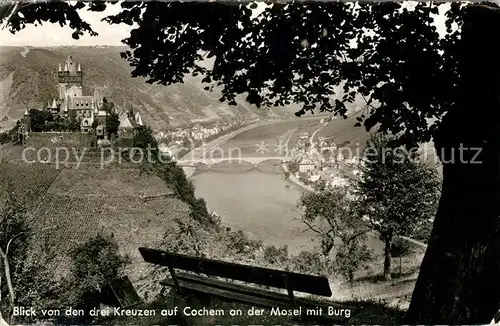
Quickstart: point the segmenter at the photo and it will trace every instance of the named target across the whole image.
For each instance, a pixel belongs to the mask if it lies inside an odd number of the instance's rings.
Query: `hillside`
[[[132,69],[119,53],[124,48],[116,47],[75,47],[41,48],[0,47],[0,130],[10,127],[16,119],[21,117],[25,109],[39,107],[58,95],[56,75],[59,63],[64,61],[70,54],[81,64],[84,75],[84,93],[91,95],[94,88],[100,89],[101,94],[110,98],[121,108],[131,104],[141,112],[144,122],[154,129],[159,129],[169,125],[176,126],[191,121],[237,117],[244,118],[259,116],[265,117],[271,112],[267,109],[258,109],[243,102],[238,107],[232,107],[218,101],[219,93],[205,91],[199,81],[193,77],[186,78],[184,83],[169,86],[153,85],[147,84],[143,78],[132,78],[130,74]],[[277,110],[280,115],[284,110]],[[294,109],[288,110],[291,114]]]
[[[100,232],[108,234],[113,232],[123,254],[129,254],[132,260],[128,274],[140,291],[142,286],[136,282],[144,276],[144,268],[148,269],[148,264],[144,263],[137,250],[140,246],[157,246],[162,240],[167,230],[173,227],[175,218],[190,222],[189,209],[186,203],[170,196],[171,190],[162,180],[155,176],[141,173],[138,169],[118,168],[103,170],[90,165],[80,169],[67,169],[59,170],[50,165],[4,163],[0,163],[0,184],[12,184],[16,197],[27,210],[30,217],[29,222],[34,232],[33,257],[41,257],[48,252],[57,253],[54,268],[58,277],[64,275],[69,250]]]

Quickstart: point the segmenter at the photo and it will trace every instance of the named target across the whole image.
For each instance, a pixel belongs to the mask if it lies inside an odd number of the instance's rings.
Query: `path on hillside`
[[[24,47],[23,51],[19,53],[24,57],[25,59],[30,50],[28,47]]]
[[[428,245],[425,243],[411,238],[404,236],[399,237],[405,240],[414,244],[423,248],[427,248]]]
[[[285,155],[288,156],[290,152],[289,143],[291,140],[294,134],[297,132],[298,128],[295,128],[290,130],[285,133],[286,140],[282,148],[286,149],[285,150]]]
[[[328,125],[328,122],[325,122],[327,123],[323,123],[316,131],[314,131],[310,138],[309,143],[310,141],[311,148],[314,148],[314,139],[317,133],[322,130],[322,129]]]

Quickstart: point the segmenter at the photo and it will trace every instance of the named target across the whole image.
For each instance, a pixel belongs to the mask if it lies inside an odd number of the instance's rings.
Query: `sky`
[[[116,25],[111,25],[105,22],[101,22],[101,19],[111,14],[115,14],[119,12],[121,8],[118,3],[117,5],[108,5],[107,9],[103,12],[91,12],[82,10],[79,12],[82,19],[88,22],[99,35],[95,37],[85,34],[78,40],[74,40],[71,36],[73,31],[67,26],[62,27],[58,24],[45,23],[41,26],[28,25],[22,30],[14,34],[10,33],[7,29],[0,30],[0,45],[9,46],[26,46],[28,45],[36,47],[59,46],[79,46],[102,45],[118,46],[122,45],[121,40],[127,37],[133,27],[124,24]]]
[[[127,37],[134,27],[123,24],[117,25],[111,25],[105,22],[101,22],[101,19],[111,14],[115,14],[119,12],[121,8],[119,4],[115,5],[108,5],[106,11],[102,12],[98,12],[80,11],[81,17],[90,24],[99,35],[95,37],[86,34],[77,41],[71,38],[72,31],[68,26],[62,27],[58,24],[45,23],[41,26],[28,25],[26,28],[15,34],[11,34],[7,29],[0,30],[0,45],[9,46],[31,46],[38,47],[61,46],[88,46],[99,45],[118,46],[122,45],[121,40]],[[440,15],[434,17],[439,34],[443,34],[445,30],[444,22],[446,17],[442,14],[450,5],[446,4],[440,7]],[[260,3],[258,7],[253,14],[256,15],[264,10],[266,4]]]

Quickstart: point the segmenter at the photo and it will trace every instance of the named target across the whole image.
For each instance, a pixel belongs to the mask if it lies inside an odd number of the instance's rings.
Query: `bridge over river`
[[[252,164],[256,166],[262,163],[267,161],[272,162],[278,162],[281,164],[292,161],[292,156],[263,156],[261,157],[245,157],[223,158],[206,158],[187,160],[181,160],[177,161],[177,165],[183,167],[197,167],[205,165],[210,166],[229,163],[236,164]]]

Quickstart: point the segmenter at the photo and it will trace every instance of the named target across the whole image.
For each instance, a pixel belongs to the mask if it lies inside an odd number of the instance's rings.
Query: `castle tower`
[[[83,80],[83,73],[80,64],[76,65],[76,63],[70,55],[64,64],[64,70],[61,70],[61,65],[59,65],[58,77],[59,89],[59,97],[61,100],[66,98],[67,96],[71,97],[82,96]]]

